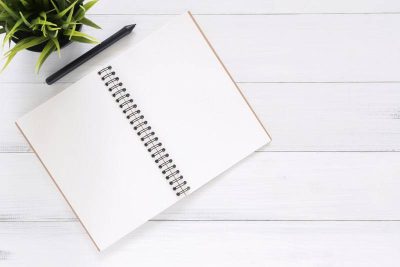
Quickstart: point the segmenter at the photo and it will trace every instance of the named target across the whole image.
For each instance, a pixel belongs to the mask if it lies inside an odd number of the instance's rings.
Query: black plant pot
[[[17,43],[23,39],[29,37],[36,36],[31,32],[27,32],[19,31],[14,34],[15,37],[12,37],[12,41],[15,43]],[[71,43],[71,40],[69,40],[69,37],[64,35],[60,34],[58,38],[59,44],[60,44],[60,48],[62,48],[66,46]],[[38,45],[28,48],[27,49],[27,50],[35,52],[41,52],[44,48],[46,44],[46,42],[45,42]],[[77,24],[75,31],[80,31],[82,27],[82,24]]]

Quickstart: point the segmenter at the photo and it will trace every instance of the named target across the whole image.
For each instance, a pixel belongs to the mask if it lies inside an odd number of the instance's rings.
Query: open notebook
[[[189,12],[176,18],[156,32],[105,65],[98,68],[62,92],[16,121],[18,126],[99,250],[104,249],[151,218],[205,184],[256,150],[269,142],[270,138]]]

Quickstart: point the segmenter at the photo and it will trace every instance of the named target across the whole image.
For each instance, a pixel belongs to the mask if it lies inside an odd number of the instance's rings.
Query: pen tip
[[[131,31],[135,28],[136,24],[129,24],[131,25],[126,25],[125,28],[130,31]]]

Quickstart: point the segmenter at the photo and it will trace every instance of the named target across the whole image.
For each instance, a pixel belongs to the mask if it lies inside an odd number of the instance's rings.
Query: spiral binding
[[[134,102],[131,96],[123,86],[112,67],[113,66],[108,66],[98,71],[98,74],[119,106],[132,126],[152,157],[166,179],[175,191],[177,196],[186,195],[186,192],[190,190],[187,181],[185,181],[179,170],[172,160],[153,130],[138,107]]]

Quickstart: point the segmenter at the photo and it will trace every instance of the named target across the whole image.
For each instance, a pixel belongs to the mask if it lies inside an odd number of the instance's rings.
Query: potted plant
[[[26,49],[31,51],[40,52],[36,65],[36,72],[39,71],[43,63],[53,51],[57,51],[60,57],[60,49],[72,41],[87,43],[97,43],[96,39],[80,31],[82,26],[85,25],[99,29],[101,28],[92,21],[85,17],[86,12],[99,0],[94,0],[84,3],[85,0],[0,0],[0,32],[5,34],[3,41],[3,50],[6,43],[14,42],[16,44],[4,54],[6,60],[2,70],[9,64],[16,54],[22,50]]]

